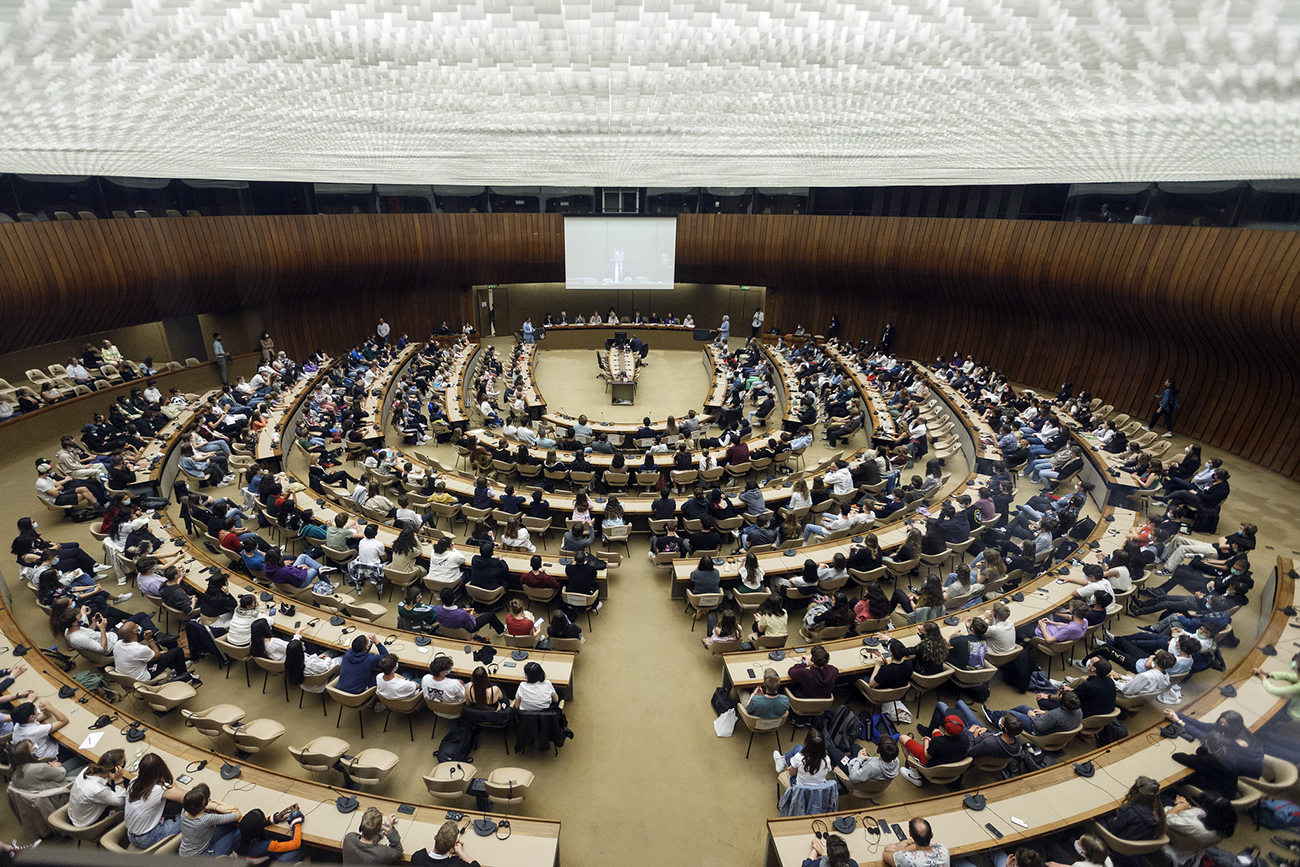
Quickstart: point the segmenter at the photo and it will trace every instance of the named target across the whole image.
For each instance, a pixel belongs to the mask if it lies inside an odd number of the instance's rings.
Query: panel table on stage
[[[616,332],[626,332],[630,337],[634,334],[657,350],[690,350],[696,348],[697,343],[694,339],[694,328],[682,326],[621,324],[617,326],[603,325],[578,325],[550,326],[545,330],[544,345],[547,350],[604,348],[607,340],[614,340]]]
[[[606,355],[606,377],[610,387],[612,405],[630,405],[634,403],[637,383],[639,355],[626,346],[613,346]]]

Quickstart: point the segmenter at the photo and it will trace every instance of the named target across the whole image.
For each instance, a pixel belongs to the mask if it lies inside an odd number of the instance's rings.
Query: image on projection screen
[[[672,289],[674,284],[676,218],[624,218],[618,219],[564,218],[565,244],[566,288],[573,289],[629,288],[634,289]]]

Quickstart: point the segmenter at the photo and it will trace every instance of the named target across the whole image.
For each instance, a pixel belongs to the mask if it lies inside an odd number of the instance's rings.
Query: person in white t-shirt
[[[525,711],[540,711],[549,709],[559,702],[559,697],[550,681],[546,679],[542,666],[535,662],[530,662],[525,665],[524,673],[526,680],[519,685],[513,704],[514,709]]]
[[[462,580],[463,574],[461,568],[467,561],[463,553],[453,547],[450,539],[442,538],[437,541],[429,557],[429,567],[425,579],[433,587],[454,586]]]
[[[422,678],[421,686],[426,699],[433,702],[456,703],[465,701],[465,689],[463,681],[447,676],[453,667],[452,659],[446,655],[435,657],[429,664],[429,673]]]
[[[910,840],[893,843],[885,847],[882,860],[890,867],[950,867],[950,856],[946,847],[941,844],[933,843],[931,827],[926,819],[913,816],[908,825]]]
[[[149,752],[141,758],[137,775],[127,788],[124,821],[131,844],[140,849],[147,849],[167,837],[180,833],[180,817],[164,818],[165,800],[182,803],[186,790],[174,784],[172,775],[164,760],[157,753]]]
[[[31,702],[24,702],[16,707],[11,715],[15,725],[12,738],[13,744],[25,741],[31,742],[34,755],[39,759],[53,760],[58,758],[60,749],[58,742],[53,738],[53,734],[68,724],[68,717],[57,709],[42,701],[35,704]]]
[[[377,695],[382,698],[398,701],[409,698],[421,691],[421,685],[417,682],[401,675],[397,671],[399,661],[396,655],[386,654],[378,664],[378,671],[376,678]]]
[[[814,730],[803,745],[797,745],[783,756],[776,750],[773,755],[779,773],[788,770],[793,785],[802,786],[816,786],[825,783],[834,768],[827,751],[824,739]]]
[[[123,807],[126,797],[125,764],[125,752],[121,749],[111,749],[102,754],[99,759],[82,770],[72,782],[69,795],[68,818],[74,827],[83,828],[95,824],[110,813]]]

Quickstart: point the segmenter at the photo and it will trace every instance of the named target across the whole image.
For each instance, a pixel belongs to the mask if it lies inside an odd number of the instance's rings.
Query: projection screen
[[[674,281],[676,218],[588,218],[566,217],[564,221],[565,243],[566,289],[673,289]]]

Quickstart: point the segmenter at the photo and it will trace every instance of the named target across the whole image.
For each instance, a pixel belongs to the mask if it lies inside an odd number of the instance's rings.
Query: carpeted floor
[[[605,382],[599,378],[595,351],[589,350],[551,350],[541,349],[534,364],[534,374],[538,388],[548,402],[548,408],[576,416],[585,412],[589,419],[617,423],[638,423],[645,417],[660,421],[671,415],[681,419],[691,407],[699,410],[707,396],[711,383],[702,351],[676,350],[649,350],[646,365],[639,374],[635,404],[631,406],[612,406]]]
[[[506,755],[500,740],[486,733],[474,757],[480,774],[500,765],[523,766],[537,773],[537,781],[519,813],[562,820],[561,856],[568,867],[614,863],[757,865],[764,858],[764,819],[777,814],[771,736],[756,737],[751,758],[745,761],[747,733],[725,740],[714,737],[709,697],[721,680],[721,663],[708,655],[680,604],[669,599],[667,576],[648,563],[646,536],[633,536],[631,554],[611,580],[609,600],[597,616],[575,671],[575,700],[568,704],[569,721],[577,736],[558,755]],[[1300,503],[1300,486],[1226,454],[1235,492],[1224,508],[1221,530],[1234,530],[1237,521],[1248,520],[1260,525],[1259,572],[1267,572],[1276,553],[1295,556],[1297,539],[1289,520]],[[263,696],[258,671],[249,690],[238,667],[228,680],[207,662],[196,709],[227,701],[247,709],[248,719],[270,715],[289,723],[290,733],[257,760],[276,771],[298,773],[284,746],[334,731],[336,708],[286,706],[280,681],[272,678]],[[430,716],[417,716],[414,743],[409,740],[405,720],[394,719],[384,735],[382,715],[367,716],[365,746],[381,745],[399,754],[403,762],[379,791],[387,796],[420,802],[427,800],[420,777],[434,765]],[[633,417],[660,417],[699,404],[706,382],[698,353],[653,353]],[[63,523],[34,505],[30,458],[54,451],[50,443],[32,442],[14,447],[8,455],[0,522],[10,527],[23,514],[36,514],[48,538],[79,542],[97,555],[100,551],[85,525]],[[606,408],[591,352],[542,352],[537,374],[550,405],[573,414]],[[7,574],[17,616],[34,642],[47,643],[52,636],[32,596]],[[155,722],[164,729],[205,746],[212,746],[174,715]],[[1243,646],[1250,647],[1258,612],[1258,601],[1236,619]],[[889,802],[934,794],[899,780],[883,798]],[[339,736],[361,745],[356,713],[345,712]],[[1019,703],[1023,700],[999,682],[990,701],[995,707]],[[8,811],[0,811],[0,835],[23,838]],[[1209,686],[1207,678],[1184,689],[1190,699]],[[820,442],[808,453],[809,463],[827,452]],[[921,715],[927,719],[935,697],[922,700]],[[145,609],[139,596],[124,605],[131,610]],[[1155,718],[1153,711],[1129,727],[1143,727]],[[1116,632],[1130,632],[1134,621],[1125,617]],[[395,604],[381,625],[395,626]],[[455,455],[441,448],[431,450],[449,462]],[[1224,652],[1231,667],[1240,650]],[[413,850],[429,841],[410,840],[406,848]],[[780,732],[783,747],[789,744],[789,728]]]

